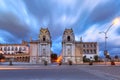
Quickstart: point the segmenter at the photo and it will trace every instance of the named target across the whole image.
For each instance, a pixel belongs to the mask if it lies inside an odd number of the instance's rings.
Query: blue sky
[[[61,44],[63,32],[65,28],[73,28],[75,36],[77,36],[74,38],[78,41],[82,35],[83,41],[96,42],[100,43],[99,44],[100,52],[101,56],[104,49],[104,34],[99,34],[99,32],[104,31],[112,24],[113,19],[120,16],[120,0],[0,0],[0,43],[19,43],[22,41],[20,40],[25,40],[29,41],[31,36],[34,39],[38,39],[39,31],[41,27],[45,28],[48,27],[50,31],[53,43],[52,46],[52,51],[59,54],[61,51]],[[110,54],[112,55],[119,54],[120,56],[120,25],[113,25],[109,31],[108,34],[108,39],[107,50],[108,48]]]

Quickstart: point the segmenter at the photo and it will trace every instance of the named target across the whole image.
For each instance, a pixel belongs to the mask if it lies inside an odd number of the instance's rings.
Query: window
[[[89,44],[87,44],[87,47],[89,47]]]
[[[10,47],[8,47],[8,51],[10,51]]]
[[[6,51],[6,47],[4,47],[4,51]]]
[[[92,50],[90,50],[91,52],[92,54]]]
[[[23,48],[19,47],[19,51],[22,51],[22,49]]]
[[[85,44],[83,44],[83,47],[85,47]]]
[[[11,50],[14,51],[14,47],[13,46]]]
[[[94,44],[94,47],[96,47],[96,44]]]
[[[92,43],[91,46],[92,48]]]
[[[96,50],[94,50],[95,55],[96,54]]]
[[[16,46],[15,51],[17,51],[18,50]]]
[[[26,51],[26,47],[24,47],[23,51]]]
[[[46,41],[46,37],[44,35],[43,37],[43,41]]]
[[[67,41],[70,41],[70,36],[68,36],[67,39]]]
[[[87,50],[87,53],[89,53],[89,50]]]
[[[84,53],[86,53],[85,49],[84,51],[83,49]]]

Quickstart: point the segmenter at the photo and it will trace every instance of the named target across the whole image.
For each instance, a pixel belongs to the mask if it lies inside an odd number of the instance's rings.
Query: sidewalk
[[[106,62],[96,62],[98,63],[94,62],[93,65],[89,65],[89,63],[78,64],[74,64],[70,66],[76,66],[74,65],[78,66],[76,65],[80,66],[78,65],[83,66],[81,65],[86,66],[112,66],[111,64],[110,62],[104,63]],[[24,62],[12,62],[13,65],[11,66],[45,66],[45,65],[41,63],[42,64],[36,64]],[[9,63],[10,62],[2,62],[1,61],[0,66],[10,66]],[[48,66],[54,66],[59,64],[56,63],[52,63],[50,64],[46,65]],[[120,66],[120,62],[115,62],[115,65],[112,65],[115,66]],[[65,65],[70,65],[68,64],[63,64],[60,66]]]

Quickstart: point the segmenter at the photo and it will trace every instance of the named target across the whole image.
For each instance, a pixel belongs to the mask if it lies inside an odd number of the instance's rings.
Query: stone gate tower
[[[49,64],[51,61],[50,57],[51,55],[51,38],[50,33],[48,29],[49,28],[45,29],[41,28],[39,36],[39,54],[37,55],[41,56],[41,60],[43,61],[44,60],[48,61]]]
[[[30,62],[33,63],[44,63],[42,62],[47,61],[49,63],[51,63],[51,57],[50,59],[51,53],[51,42],[52,44],[51,39],[50,33],[48,29],[49,28],[41,28],[40,30],[39,39],[37,40],[31,40],[30,43]]]
[[[63,32],[62,43],[62,50],[63,62],[65,63],[69,63],[67,62],[72,61],[72,63],[75,63],[75,37],[72,29],[65,29],[64,34]]]

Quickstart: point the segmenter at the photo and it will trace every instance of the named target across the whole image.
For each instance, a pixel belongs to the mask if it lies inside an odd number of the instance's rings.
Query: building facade
[[[43,64],[45,60],[46,61],[49,63],[51,63],[51,52],[52,54],[51,48],[52,44],[50,32],[49,32],[48,28],[41,28],[40,31],[40,33],[38,37],[38,40],[33,40],[31,39],[29,43],[24,41],[23,40],[21,44],[0,44],[0,53],[1,51],[3,55],[4,54],[7,59],[7,60],[12,59],[17,62],[29,62],[35,64]],[[81,41],[75,41],[75,37],[74,33],[72,29],[65,29],[65,30],[62,37],[62,62],[65,63],[69,63],[67,62],[72,61],[73,64],[78,64],[83,63],[83,56],[85,56],[90,59],[94,59],[94,56],[97,55],[98,55],[99,50],[98,43],[96,42],[83,42],[81,37],[80,40]]]
[[[94,60],[94,56],[97,55],[98,55],[99,49],[98,43],[96,42],[81,42],[83,43],[82,47],[83,45],[83,56],[87,56],[85,57],[93,60]]]
[[[97,42],[83,42],[81,38],[80,41],[75,41],[75,38],[74,33],[72,29],[65,29],[64,34],[63,32],[62,43],[62,49],[63,63],[69,63],[67,62],[72,61],[72,63],[77,64],[79,64],[83,62],[83,56],[87,56],[85,57],[89,58],[93,59],[95,55],[98,55],[98,46]]]
[[[76,63],[75,60],[75,37],[72,29],[65,29],[64,34],[63,32],[62,43],[62,50],[63,62],[67,63],[69,61],[73,61],[71,62]]]
[[[29,62],[30,55],[29,54],[29,47],[27,42],[26,41],[22,41],[22,43],[20,44],[0,44],[0,53],[1,51],[4,56],[5,56],[7,62],[8,61],[11,59],[16,62]]]
[[[39,63],[44,63],[44,61],[48,61],[46,62],[51,63],[51,57],[50,59],[51,53],[51,42],[52,44],[51,39],[50,33],[48,29],[49,28],[41,28],[40,30],[39,39],[37,40],[31,40],[30,43],[30,63],[41,64]]]

